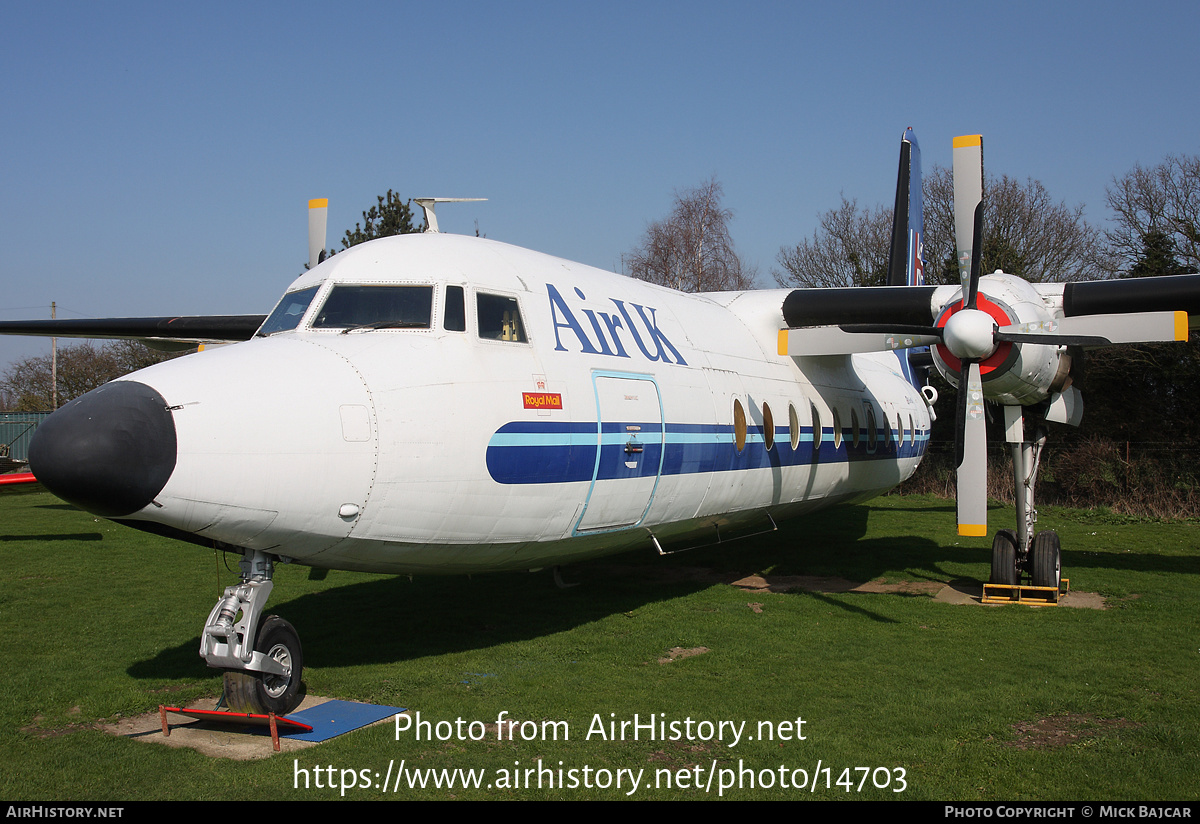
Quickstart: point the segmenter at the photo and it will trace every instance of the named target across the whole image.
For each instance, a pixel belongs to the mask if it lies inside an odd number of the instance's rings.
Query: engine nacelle
[[[1071,359],[1063,346],[1042,344],[1002,342],[979,364],[984,393],[987,399],[1007,405],[1032,405],[1042,402],[1063,389],[1070,371]],[[1029,283],[1019,278],[998,271],[980,278],[977,309],[991,315],[998,328],[1018,324],[1043,323],[1053,318],[1045,303]],[[944,344],[936,344],[931,350],[935,367],[946,380],[957,388],[960,382],[961,362]],[[936,319],[936,326],[943,328],[951,317],[963,309],[961,289],[954,289]]]

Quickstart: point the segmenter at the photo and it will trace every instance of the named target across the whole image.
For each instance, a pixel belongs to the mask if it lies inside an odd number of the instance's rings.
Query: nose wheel
[[[259,628],[255,649],[282,672],[256,672],[241,670],[227,670],[224,675],[225,704],[234,712],[286,715],[298,707],[303,697],[302,682],[303,654],[297,633],[289,622],[275,615],[270,615],[263,620]]]

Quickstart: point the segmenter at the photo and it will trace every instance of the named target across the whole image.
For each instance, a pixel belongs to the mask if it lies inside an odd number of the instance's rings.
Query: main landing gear
[[[302,701],[303,654],[297,633],[290,623],[278,616],[270,615],[260,619],[264,605],[273,587],[273,556],[256,550],[247,550],[240,561],[241,583],[227,588],[210,613],[202,634],[200,653],[210,667],[224,669],[225,703],[231,711],[248,713],[285,715],[293,711]]]
[[[1032,439],[1025,438],[1023,408],[1016,406],[1004,406],[1006,437],[1012,454],[1017,520],[1017,530],[1001,529],[993,539],[990,583],[1015,586],[1020,584],[1023,571],[1031,578],[1033,586],[1058,589],[1061,579],[1061,552],[1057,533],[1049,530],[1035,533],[1037,514],[1034,505],[1034,489],[1042,450],[1046,442],[1046,429],[1043,421],[1034,427]]]

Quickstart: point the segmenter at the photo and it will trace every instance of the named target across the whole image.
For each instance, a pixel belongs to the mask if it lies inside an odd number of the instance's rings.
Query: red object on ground
[[[286,732],[311,732],[313,727],[305,723],[274,715],[244,713],[227,711],[190,709],[160,706],[160,714],[163,725],[163,732],[166,737],[170,734],[166,719],[167,712],[184,715],[198,720],[230,724],[264,726],[270,726],[273,746],[275,752],[280,750],[278,732],[281,728]]]
[[[36,477],[31,473],[13,473],[9,474],[0,475],[0,485],[33,483],[37,483]]]

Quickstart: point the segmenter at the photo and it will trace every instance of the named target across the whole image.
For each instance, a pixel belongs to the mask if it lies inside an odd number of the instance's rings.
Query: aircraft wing
[[[212,315],[208,316],[180,316],[128,318],[0,321],[0,334],[54,337],[68,337],[98,339],[120,339],[188,343],[244,341],[250,339],[266,319],[267,315]]]

